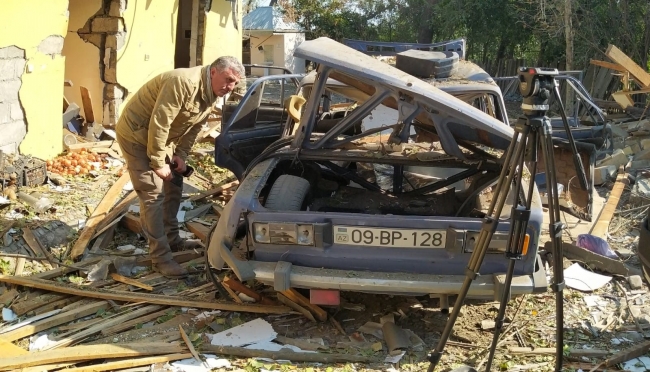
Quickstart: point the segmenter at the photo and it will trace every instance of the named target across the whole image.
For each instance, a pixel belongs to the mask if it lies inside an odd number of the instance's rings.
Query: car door
[[[272,143],[281,137],[288,115],[284,102],[289,96],[296,93],[299,80],[303,75],[297,74],[286,74],[265,76],[254,81],[238,103],[226,103],[223,108],[222,117],[222,131],[215,141],[215,164],[220,167],[230,169],[240,181],[248,164]]]

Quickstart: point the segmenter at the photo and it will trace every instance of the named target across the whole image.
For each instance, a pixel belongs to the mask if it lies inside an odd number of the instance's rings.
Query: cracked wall
[[[0,150],[15,151],[45,159],[53,157],[63,150],[61,117],[62,113],[64,69],[65,60],[61,53],[68,20],[68,0],[49,0],[45,2],[38,0],[4,0],[0,14],[0,23],[7,32],[0,32]]]

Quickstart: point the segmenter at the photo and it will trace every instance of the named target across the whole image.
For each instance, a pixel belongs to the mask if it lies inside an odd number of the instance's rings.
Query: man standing
[[[168,277],[184,277],[188,272],[172,259],[172,252],[192,247],[179,236],[177,215],[182,195],[182,188],[172,183],[173,172],[182,173],[186,170],[185,161],[196,138],[218,98],[228,94],[245,75],[244,67],[235,57],[225,56],[217,59],[209,66],[177,69],[158,75],[143,85],[126,104],[120,116],[116,127],[117,139],[125,159],[132,183],[140,201],[140,222],[149,243],[149,253],[155,270]]]

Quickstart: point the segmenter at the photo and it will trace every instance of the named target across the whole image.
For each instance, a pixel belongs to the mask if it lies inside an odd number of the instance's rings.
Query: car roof
[[[328,38],[323,37],[301,43],[294,52],[295,57],[306,59],[335,70],[339,75],[331,76],[335,79],[345,78],[345,84],[354,86],[363,90],[364,85],[370,84],[379,86],[390,91],[394,98],[402,94],[406,94],[423,103],[433,109],[439,117],[448,118],[445,125],[439,125],[434,121],[435,129],[439,136],[443,147],[447,152],[457,146],[456,137],[476,142],[482,142],[490,146],[500,148],[506,148],[513,135],[513,129],[491,116],[434,86],[429,83],[378,60]]]

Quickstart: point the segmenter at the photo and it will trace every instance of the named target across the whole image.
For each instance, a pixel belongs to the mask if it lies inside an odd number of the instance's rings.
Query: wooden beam
[[[70,254],[71,259],[75,259],[83,254],[101,222],[109,215],[109,212],[122,192],[123,188],[130,179],[128,172],[125,172],[111,187],[104,196],[91,215],[86,222],[85,226],[82,230],[80,235],[73,247]]]
[[[174,354],[160,356],[140,358],[109,362],[82,367],[70,368],[65,369],[65,372],[89,372],[112,371],[125,369],[142,366],[146,366],[154,364],[185,359],[192,357],[192,353],[180,353]]]
[[[72,362],[86,360],[113,358],[130,358],[140,356],[144,356],[162,354],[181,353],[185,350],[181,346],[165,343],[133,343],[118,345],[111,344],[89,345],[85,345],[72,347],[59,350],[52,350],[32,352],[26,356],[20,356],[0,359],[0,369],[5,370],[65,362]]]
[[[116,273],[111,273],[111,278],[116,281],[122,283],[130,285],[144,289],[149,291],[153,291],[153,286],[146,284],[143,283],[133,279],[126,277]]]
[[[143,316],[135,319],[130,320],[114,326],[103,329],[100,333],[104,336],[109,336],[129,329],[134,327],[138,324],[143,324],[147,322],[155,320],[162,316],[166,315],[169,311],[169,308],[165,308],[165,309],[149,314]]]
[[[613,70],[622,72],[626,72],[627,71],[624,67],[619,64],[605,61],[590,59],[590,64],[606,68]]]
[[[237,280],[226,276],[223,282],[227,285],[232,289],[239,292],[243,293],[248,296],[252,298],[257,302],[261,304],[268,305],[278,305],[274,301],[256,292]]]
[[[80,86],[80,91],[82,100],[82,104],[84,111],[84,115],[87,123],[94,123],[95,119],[92,104],[92,99],[90,94],[87,88],[83,86]]]
[[[121,225],[134,233],[143,235],[144,234],[142,228],[141,222],[140,221],[140,217],[135,215],[131,213],[126,213],[121,219]]]
[[[31,229],[27,227],[22,230],[23,234],[23,238],[34,252],[36,256],[47,257],[50,262],[44,262],[44,266],[47,268],[49,266],[48,270],[59,266],[53,256],[43,247],[41,243],[36,237]]]
[[[634,106],[634,102],[631,98],[629,94],[629,92],[623,91],[619,91],[611,94],[612,97],[616,103],[620,105],[622,109],[626,109],[628,107]]]
[[[102,289],[101,291],[89,290],[71,286],[56,284],[46,280],[36,279],[29,277],[17,277],[5,275],[0,275],[0,282],[8,283],[27,287],[43,289],[49,291],[70,294],[79,296],[118,301],[155,304],[173,306],[185,307],[189,304],[196,308],[257,313],[281,314],[285,314],[291,311],[287,307],[279,306],[269,306],[253,304],[237,304],[218,302],[198,301],[194,298],[190,298],[177,296],[173,297],[154,294],[136,293],[106,289]]]
[[[223,287],[230,296],[232,299],[234,301],[239,304],[242,304],[243,302],[239,297],[227,284],[223,283]]]
[[[29,352],[26,350],[19,347],[15,345],[11,342],[1,339],[0,340],[0,350],[2,350],[2,356],[3,358],[10,357],[14,357],[28,354]]]
[[[194,222],[185,222],[187,229],[191,232],[199,239],[205,244],[207,244],[207,238],[210,232],[210,228],[201,224]]]
[[[27,337],[42,331],[86,316],[95,314],[97,311],[108,308],[111,305],[106,301],[99,301],[77,307],[78,308],[57,314],[53,316],[2,334],[0,334],[0,339],[7,341],[14,341],[22,338]]]
[[[327,312],[318,306],[310,303],[309,299],[305,297],[293,288],[290,288],[289,290],[281,292],[291,300],[308,309],[321,321],[327,320]]]
[[[311,312],[285,296],[281,293],[277,293],[277,297],[280,302],[284,304],[303,315],[308,319],[313,322],[317,321],[316,320]]]
[[[202,362],[191,341],[182,326],[183,325],[179,325],[179,330],[182,338],[189,350],[193,357],[200,363],[202,363]]]
[[[650,75],[645,69],[641,67],[637,64],[623,52],[618,48],[614,45],[610,44],[606,51],[606,55],[615,62],[625,68],[635,79],[641,86],[645,88],[650,86]]]
[[[240,181],[234,181],[227,183],[214,189],[204,191],[197,195],[195,195],[189,198],[190,201],[198,201],[206,198],[212,196],[219,195],[225,190],[229,189],[238,185]]]
[[[123,214],[127,212],[129,207],[137,201],[137,193],[134,191],[132,191],[114,207],[98,225],[97,228],[98,230],[102,230],[109,225],[118,217]]]
[[[74,267],[68,266],[63,266],[58,268],[43,272],[32,275],[31,278],[46,279],[50,279],[64,275],[78,270]],[[76,264],[75,266],[83,268],[91,266],[101,261],[102,257],[95,257],[83,261]]]
[[[110,147],[113,143],[112,139],[107,141],[89,142],[79,143],[68,145],[66,145],[66,149],[70,152],[79,152],[85,149],[85,150],[89,150],[93,148],[101,148]]]
[[[234,347],[210,345],[203,345],[200,349],[205,352],[215,353],[219,355],[227,355],[250,358],[256,357],[267,358],[277,360],[290,360],[295,363],[298,362],[342,363],[367,363],[371,361],[371,358],[364,356],[360,356],[345,354],[323,353],[305,353],[281,350],[277,352],[272,351],[248,349],[241,347]]]
[[[596,222],[591,229],[590,234],[601,238],[606,239],[606,237],[610,223],[620,199],[621,195],[625,188],[629,183],[627,175],[622,166],[618,169],[618,175],[615,182],[606,204]]]

